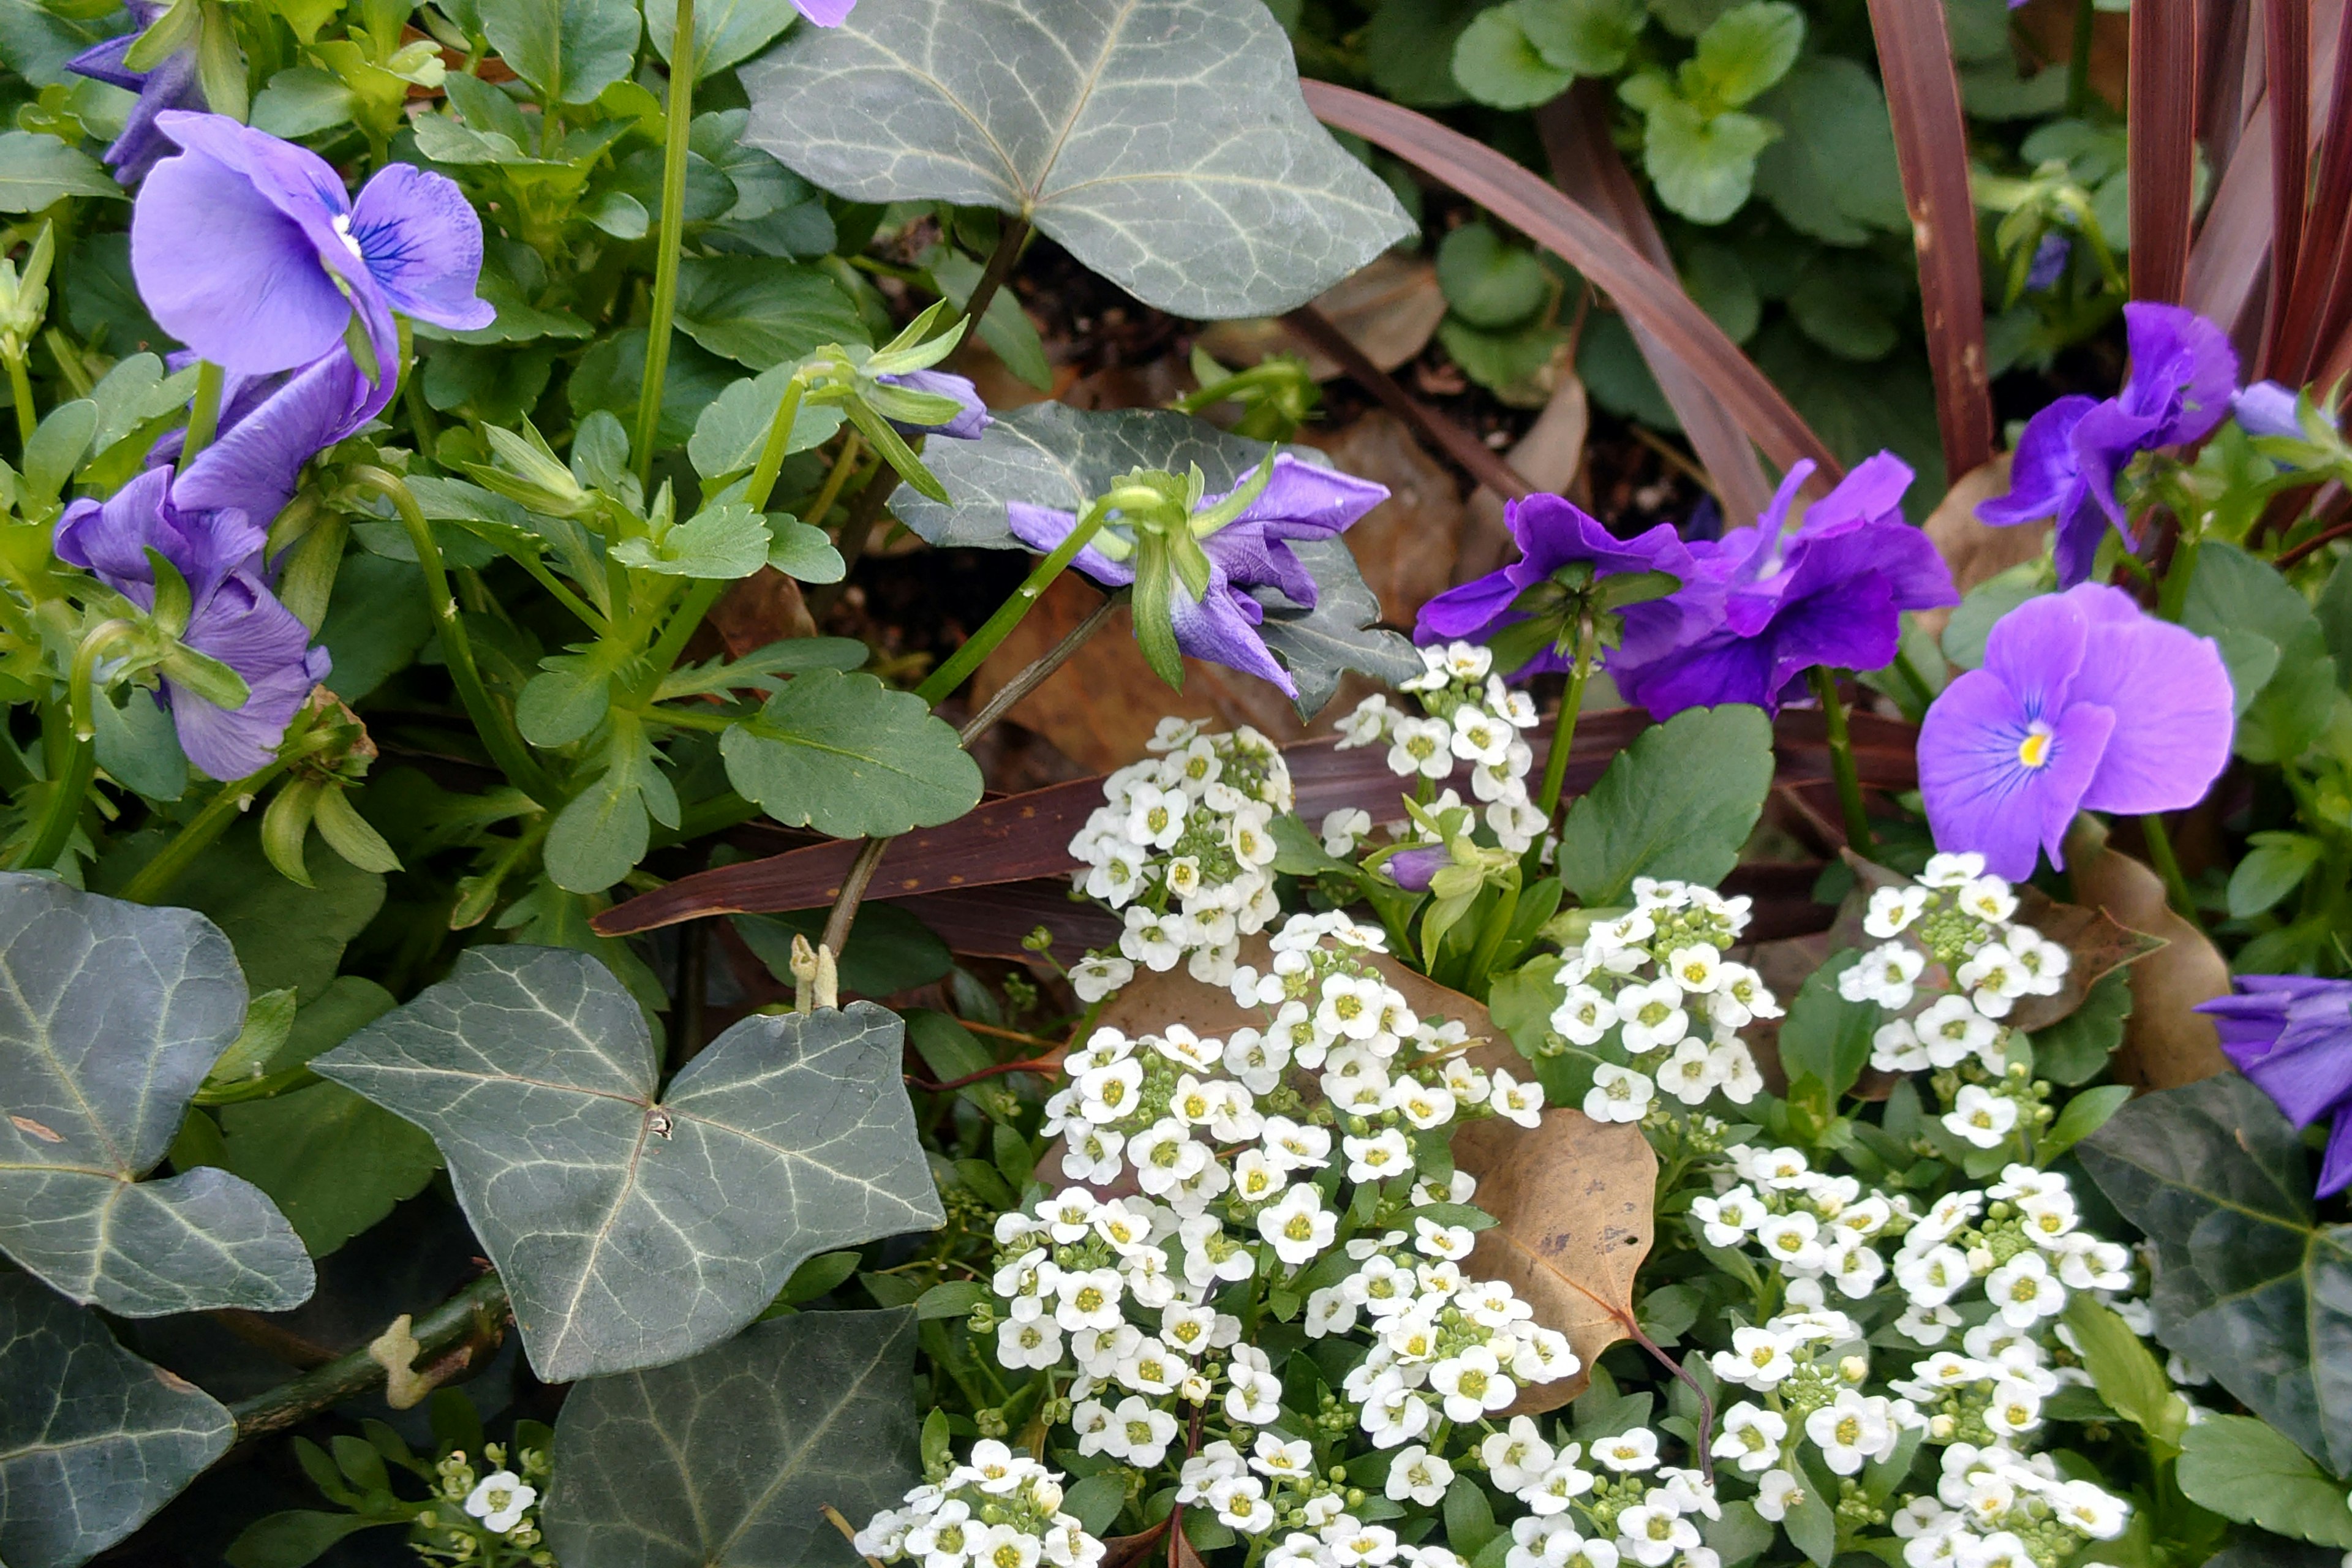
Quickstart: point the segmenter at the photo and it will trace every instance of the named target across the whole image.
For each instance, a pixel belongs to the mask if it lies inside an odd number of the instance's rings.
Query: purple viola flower
[[[814,25],[829,28],[841,26],[854,9],[856,0],[793,0],[795,7],[803,17]],[[2013,5],[2022,0],[2012,0]]]
[[[1720,603],[1720,623],[1705,635],[1645,660],[1623,659],[1611,668],[1622,694],[1661,720],[1690,707],[1747,702],[1775,712],[1793,684],[1814,666],[1874,670],[1891,664],[1900,646],[1902,613],[1958,604],[1948,569],[1928,538],[1902,517],[1899,504],[1913,475],[1907,465],[1883,452],[1856,467],[1833,490],[1811,505],[1796,531],[1781,537],[1798,489],[1814,465],[1802,461],[1791,468],[1759,523],[1692,546],[1698,576],[1685,596],[1685,605]]]
[[[2054,285],[2063,274],[2073,248],[2072,238],[2060,231],[2044,233],[2037,246],[2027,274],[2026,286],[2029,290],[2046,290]]]
[[[2054,518],[2057,527],[2055,556],[2062,587],[2087,581],[2108,523],[2128,535],[2128,521],[2115,493],[2116,478],[2137,454],[2201,438],[2231,410],[2238,367],[2235,353],[2221,329],[2186,308],[2135,301],[2125,306],[2132,374],[2116,398],[2101,401],[2077,395],[2056,399],[2029,421],[2013,458],[2011,490],[1978,507],[1978,518],[1997,527]]]
[[[1486,643],[1506,628],[1529,619],[1528,611],[1514,607],[1527,591],[1574,563],[1590,563],[1594,581],[1619,574],[1662,572],[1679,579],[1685,588],[1672,595],[1622,607],[1622,639],[1606,662],[1633,664],[1653,660],[1713,628],[1722,596],[1713,584],[1698,582],[1696,559],[1671,524],[1662,523],[1631,539],[1622,539],[1562,496],[1539,493],[1508,502],[1505,517],[1522,555],[1518,561],[1439,595],[1422,606],[1414,639],[1423,646],[1459,639]],[[1548,642],[1511,675],[1515,679],[1568,671],[1571,658],[1558,652],[1556,642]]]
[[[161,686],[184,752],[194,765],[219,781],[240,779],[268,764],[295,713],[331,667],[327,650],[309,647],[310,630],[273,596],[254,567],[266,527],[240,510],[192,514],[174,504],[170,468],[146,469],[104,503],[84,499],[69,503],[57,526],[56,549],[59,558],[87,569],[144,610],[154,608],[157,584],[148,549],[161,554],[188,582],[190,616],[179,641],[236,670],[250,693],[242,707],[229,710],[164,678]]]
[[[396,342],[394,311],[452,330],[478,329],[494,320],[494,307],[474,296],[484,248],[479,219],[457,184],[444,176],[397,163],[376,174],[352,202],[333,169],[310,151],[217,115],[167,112],[157,116],[158,127],[184,151],[156,164],[142,188],[131,215],[131,265],[140,293],[159,324],[202,357],[231,371],[260,375],[317,362],[341,342],[356,309],[386,374],[393,369],[382,345]]]
[[[200,84],[194,44],[179,48],[148,72],[129,68],[125,58],[137,38],[168,8],[163,0],[131,0],[127,7],[132,23],[129,31],[84,51],[67,62],[66,69],[139,95],[121,133],[104,154],[104,162],[114,169],[118,183],[134,185],[173,149],[171,142],[157,129],[157,116],[168,110],[204,110],[207,106]]]
[[[2329,1196],[2352,1185],[2352,982],[2284,975],[2242,975],[2235,980],[2239,994],[2201,1003],[2196,1010],[2215,1019],[2225,1055],[2300,1129],[2331,1114],[2334,1118],[2315,1188],[2318,1196]]]
[[[340,343],[318,360],[288,374],[227,378],[220,431],[213,443],[184,467],[172,485],[172,502],[184,511],[241,512],[266,530],[291,499],[301,467],[313,456],[363,428],[389,402],[395,382],[390,374],[371,381]],[[184,432],[174,432],[158,446],[157,457],[174,461]]]
[[[2282,437],[2298,440],[2305,439],[2299,414],[2298,393],[2276,382],[2264,380],[2249,385],[2233,396],[2231,407],[2236,423],[2251,436],[2257,437]]]
[[[1258,676],[1296,698],[1297,685],[1265,646],[1258,631],[1265,609],[1249,589],[1274,589],[1302,608],[1315,607],[1318,584],[1287,542],[1335,537],[1389,496],[1385,486],[1306,464],[1285,453],[1276,458],[1264,490],[1231,521],[1197,541],[1209,562],[1206,594],[1196,600],[1180,580],[1171,584],[1171,612],[1177,647],[1187,654]],[[1035,551],[1049,552],[1075,530],[1078,519],[1071,513],[1021,501],[1007,507],[1013,534]],[[1136,579],[1136,552],[1149,544],[1121,541],[1125,552],[1117,556],[1091,542],[1079,551],[1072,563],[1095,582],[1110,587],[1129,586]],[[1212,509],[1234,491],[1202,498],[1202,510]]]
[[[1392,881],[1405,890],[1418,892],[1429,891],[1436,873],[1453,862],[1451,853],[1444,846],[1425,846],[1399,850],[1385,862],[1384,868]]]
[[[2147,615],[2121,590],[2084,584],[2063,594],[2031,599],[1998,622],[1987,641],[1985,666],[1956,679],[1928,709],[1917,742],[1920,784],[1931,828],[1940,848],[1982,853],[1992,872],[2016,882],[2031,876],[2039,847],[2061,868],[2066,829],[2081,808],[2135,816],[2184,808],[2199,802],[2227,763],[2234,731],[2233,689],[2214,642]]]
[[[951,373],[928,369],[876,376],[877,382],[912,392],[950,398],[961,406],[952,418],[941,425],[911,425],[897,420],[889,421],[901,434],[909,436],[933,434],[966,440],[978,439],[992,420],[974,384],[969,378]]]

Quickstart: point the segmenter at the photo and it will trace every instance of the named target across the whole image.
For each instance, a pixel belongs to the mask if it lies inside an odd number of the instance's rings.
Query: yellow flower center
[[[2018,753],[2020,762],[2026,767],[2038,769],[2047,764],[2053,737],[2046,728],[2038,723],[2032,727],[2020,744]]]

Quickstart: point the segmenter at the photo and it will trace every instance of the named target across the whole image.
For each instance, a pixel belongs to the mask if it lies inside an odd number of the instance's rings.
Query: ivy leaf
[[[947,201],[1021,215],[1088,266],[1150,305],[1201,320],[1271,314],[1307,302],[1412,230],[1388,187],[1316,124],[1299,91],[1290,43],[1261,0],[1136,0],[1084,8],[1047,0],[899,0],[859,9],[836,29],[801,29],[768,58],[740,73],[753,109],[749,139],[824,188],[858,202]]]
[[[1531,108],[1559,95],[1574,80],[1574,73],[1549,61],[1532,40],[1520,20],[1523,7],[1517,4],[1496,6],[1479,13],[1455,41],[1453,60],[1454,79],[1474,100],[1494,108],[1516,110]]]
[[[541,103],[587,104],[612,84],[625,78],[634,65],[639,37],[639,10],[634,0],[478,0],[482,31],[503,61],[537,90]]]
[[[1271,588],[1253,591],[1265,611],[1260,637],[1283,663],[1299,689],[1296,706],[1303,718],[1310,718],[1330,701],[1344,671],[1359,670],[1390,684],[1410,678],[1424,668],[1418,653],[1407,637],[1376,626],[1381,608],[1346,543],[1337,538],[1293,541],[1293,551],[1318,584],[1318,603],[1311,611],[1295,606]]]
[[[614,557],[625,564],[663,574],[705,580],[735,580],[751,575],[768,562],[772,538],[766,519],[745,503],[731,500],[707,508],[671,528],[657,545],[644,538],[625,539],[614,549]]]
[[[821,1511],[827,1507],[859,1523],[898,1502],[920,1476],[912,1385],[918,1314],[900,1310],[803,1313],[761,1322],[730,1342],[675,1366],[590,1381],[571,1392],[556,1428],[553,1460],[562,1479],[544,1510],[549,1543],[569,1568],[684,1563],[719,1568],[782,1563],[856,1568],[860,1560]]]
[[[889,836],[952,820],[977,805],[983,786],[978,766],[962,749],[953,728],[940,720],[912,693],[890,690],[872,675],[818,669],[797,677],[770,699],[758,715],[726,731],[720,742],[729,779],[737,791],[789,826],[809,826],[832,837]]]
[[[259,1190],[227,1173],[204,1166],[153,1183],[138,1179],[163,1159],[195,1090],[240,1032],[247,996],[236,957],[221,930],[190,910],[132,904],[80,892],[44,877],[0,874],[0,1251],[63,1295],[129,1318],[229,1307],[282,1311],[309,1299],[315,1277],[296,1235]]]
[[[1612,762],[1592,792],[1577,801],[1567,816],[1558,860],[1562,881],[1588,909],[1622,903],[1636,877],[1682,879],[1711,886],[1729,872],[1760,814],[1773,772],[1770,725],[1759,710],[1744,704],[1689,710],[1645,731]]]
[[[725,1032],[659,1090],[661,1061],[635,1001],[603,964],[582,952],[517,945],[467,950],[450,977],[311,1063],[313,1069],[425,1128],[441,1150],[461,1205],[509,1285],[527,1353],[543,1380],[562,1382],[677,1362],[733,1335],[762,1311],[800,1263],[817,1253],[939,1226],[944,1220],[898,1075],[903,1029],[897,1016],[867,1003],[809,1015],[754,1016]]]
[[[2261,1422],[2236,1415],[2211,1415],[2182,1435],[2177,1477],[2188,1499],[2230,1520],[2254,1524],[2275,1533],[2332,1548],[2352,1547],[2352,1509],[2347,1509],[2346,1485],[2326,1476],[2294,1442]]]
[[[854,304],[828,275],[811,266],[770,258],[729,256],[722,258],[688,258],[680,264],[677,326],[705,349],[761,371],[791,363],[824,345],[866,342],[865,325]]]
[[[131,1532],[230,1447],[236,1429],[228,1411],[200,1389],[118,1347],[95,1314],[74,1307],[29,1278],[0,1269],[0,1384],[13,1393],[0,1403],[0,1559],[17,1568],[74,1568]]]
[[[2259,1416],[2336,1473],[2352,1468],[2352,1226],[2315,1225],[2307,1156],[2295,1131],[2258,1088],[2234,1073],[2135,1099],[2075,1149],[2076,1155],[2102,1191],[2158,1248],[2151,1300],[2160,1341],[2210,1374]]]

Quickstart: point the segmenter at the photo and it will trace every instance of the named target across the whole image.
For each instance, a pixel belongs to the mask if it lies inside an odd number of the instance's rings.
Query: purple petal
[[[1237,521],[1199,541],[1205,553],[1224,571],[1231,583],[1238,587],[1272,586],[1303,608],[1313,608],[1318,601],[1319,587],[1309,571],[1284,542],[1283,524],[1277,521]],[[1316,537],[1320,531],[1301,528],[1293,536]]]
[[[180,508],[201,510],[235,509],[268,526],[291,498],[300,468],[314,455],[360,429],[387,404],[393,389],[391,375],[371,384],[340,343],[313,364],[305,367],[246,416],[229,426],[186,468],[173,486],[173,500]]]
[[[1297,684],[1268,650],[1255,628],[1264,612],[1254,601],[1239,599],[1213,566],[1208,593],[1197,602],[1178,584],[1171,592],[1172,627],[1180,650],[1191,656],[1258,676],[1295,699],[1297,695]]]
[[[193,593],[201,595],[261,549],[268,522],[238,510],[191,514],[177,508],[171,498],[172,469],[152,467],[140,473],[103,504],[84,498],[69,504],[57,526],[56,551],[61,559],[89,571],[144,607],[152,605],[153,570],[145,552],[152,548],[163,555],[189,583]]]
[[[326,649],[308,647],[309,630],[248,573],[228,576],[197,608],[184,640],[194,648],[235,668],[250,688],[247,701],[236,710],[223,709],[166,681],[165,685],[179,738],[190,761],[210,776],[223,782],[244,778],[272,761],[289,724],[319,680],[331,671]]]
[[[2116,479],[2132,458],[2141,452],[2163,445],[2164,420],[2159,415],[2137,413],[2116,401],[2096,404],[2075,426],[2071,439],[2086,494],[2118,529],[2126,528],[2127,519],[2115,492]]]
[[[67,59],[65,69],[128,91],[138,92],[151,73],[131,69],[125,63],[128,52],[148,24],[139,19],[134,12],[131,30],[105,40]]]
[[[1800,534],[1815,534],[1858,524],[1902,521],[1901,501],[1914,477],[1913,468],[1890,453],[1881,451],[1856,466],[1828,495],[1811,505],[1801,526]]]
[[[2297,392],[2273,381],[2261,381],[2247,387],[2234,395],[2231,406],[2236,422],[2251,436],[2302,439]]]
[[[1400,887],[1410,891],[1427,891],[1437,871],[1451,862],[1450,851],[1441,846],[1402,849],[1383,864],[1388,876]]]
[[[854,9],[856,0],[793,0],[794,6],[805,19],[814,25],[829,28],[840,26]]]
[[[1013,535],[1035,551],[1047,553],[1063,542],[1077,525],[1075,515],[1030,503],[1015,501],[1008,503],[1008,527]],[[1115,587],[1129,585],[1135,579],[1131,561],[1113,561],[1090,543],[1079,550],[1072,563],[1100,584]]]
[[[2012,459],[2011,490],[1979,505],[1976,517],[1991,526],[2008,526],[2055,518],[2070,510],[2082,482],[2071,439],[2074,428],[2097,402],[2089,396],[2076,395],[2057,398],[2032,417],[2021,434]]]
[[[2172,445],[2202,437],[2229,412],[2238,373],[2237,354],[2221,329],[2188,308],[2137,300],[2124,307],[2133,369],[2117,402],[2126,411],[2152,419],[2148,446]]]
[[[910,426],[899,421],[891,421],[903,435],[937,434],[955,439],[976,440],[993,421],[973,382],[962,375],[928,369],[877,376],[879,382],[915,392],[950,398],[961,405],[959,412],[945,424],[935,426]]]
[[[1759,641],[1720,632],[1647,663],[1609,667],[1622,696],[1661,721],[1689,708],[1746,702],[1777,712],[1779,691],[1769,648]]]
[[[1921,789],[1935,841],[1945,851],[1982,853],[1993,873],[2016,881],[2032,876],[2040,848],[2049,848],[2053,864],[2060,864],[2060,847],[2115,720],[2105,710],[2077,703],[2053,723],[2027,709],[2001,679],[1988,669],[1964,673],[1941,693],[1923,721],[1917,749]],[[2041,766],[2026,762],[2029,741],[2040,741]]]
[[[446,329],[461,331],[485,328],[495,319],[495,308],[475,296],[484,251],[480,220],[457,184],[448,177],[404,163],[392,163],[366,182],[352,209],[350,230],[367,268],[393,310]]]
[[[2116,731],[2083,804],[2092,809],[2132,816],[2186,808],[2200,802],[2228,763],[2235,726],[2232,686],[2216,644],[2182,627],[2144,616],[2117,590],[2085,584],[2062,597],[2096,595],[2106,610],[2119,602],[2130,618],[2103,618],[2093,623],[2071,693],[2074,700],[2099,703],[2116,714]]]
[[[1875,671],[1892,663],[1900,645],[1900,614],[1885,580],[1872,573],[1831,582],[1819,592],[1792,598],[1775,620],[1764,643],[1772,651],[1774,684],[1780,687],[1814,666]]]
[[[2090,634],[2086,606],[2077,592],[2028,599],[1997,622],[1986,641],[1984,668],[2011,692],[2027,720],[2052,719],[2073,700],[2101,700],[2084,697],[2074,685]]]
[[[2315,1191],[2317,1197],[2330,1197],[2352,1185],[2352,1117],[2339,1113],[2330,1131]]]
[[[1478,640],[1501,625],[1522,587],[1505,572],[1500,570],[1451,589],[1424,603],[1418,615],[1414,637],[1422,647],[1454,639]]]
[[[1391,496],[1387,487],[1338,470],[1303,462],[1286,452],[1276,456],[1265,489],[1234,520],[1238,522],[1281,522],[1286,537],[1312,537],[1340,533]],[[1203,498],[1203,506],[1213,506],[1233,491]]]

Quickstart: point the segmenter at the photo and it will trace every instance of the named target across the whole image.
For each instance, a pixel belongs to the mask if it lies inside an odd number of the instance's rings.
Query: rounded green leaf
[[[1478,14],[1455,42],[1453,61],[1454,79],[1472,99],[1489,107],[1516,110],[1533,107],[1559,95],[1574,80],[1574,73],[1549,61],[1522,28],[1516,5],[1499,5]]]
[[[1483,329],[1506,329],[1526,321],[1543,307],[1553,291],[1554,280],[1534,253],[1506,242],[1487,224],[1474,221],[1449,233],[1439,246],[1436,259],[1437,277],[1449,306],[1464,321]]]
[[[890,690],[875,676],[821,669],[796,677],[769,700],[758,715],[726,731],[720,743],[729,778],[738,792],[787,826],[809,826],[833,837],[889,836],[952,820],[977,805],[983,786],[978,766],[962,749],[955,732],[912,693]]]

